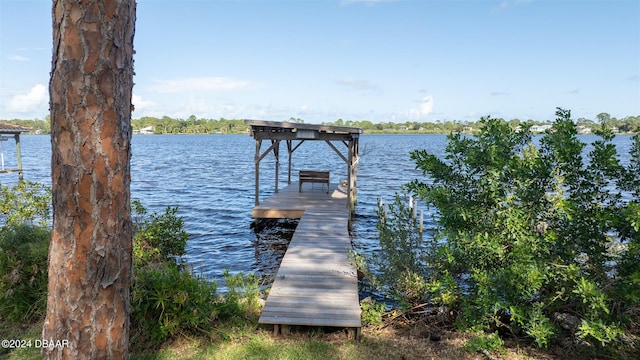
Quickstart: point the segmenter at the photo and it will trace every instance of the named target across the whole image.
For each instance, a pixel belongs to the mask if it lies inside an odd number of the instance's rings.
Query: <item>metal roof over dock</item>
[[[28,132],[32,130],[30,127],[26,127],[15,124],[3,122],[0,122],[0,134],[19,134],[24,132]]]

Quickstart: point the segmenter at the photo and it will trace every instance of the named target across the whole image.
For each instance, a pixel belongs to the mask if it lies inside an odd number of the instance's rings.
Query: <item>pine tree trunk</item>
[[[53,52],[50,91],[52,159],[53,225],[49,256],[49,275],[47,312],[43,332],[43,345],[53,345],[42,349],[44,358],[67,359],[127,359],[129,355],[129,330],[132,229],[130,203],[130,181],[131,99],[133,83],[133,40],[135,28],[135,0],[53,0]]]

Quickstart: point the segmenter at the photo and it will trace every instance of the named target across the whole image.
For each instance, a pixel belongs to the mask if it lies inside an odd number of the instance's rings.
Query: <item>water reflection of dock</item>
[[[254,207],[252,215],[256,218],[301,218],[279,268],[259,321],[263,324],[273,324],[275,334],[291,325],[345,327],[355,331],[355,337],[359,336],[361,324],[356,271],[351,265],[347,253],[351,246],[348,229],[349,213],[346,190],[332,187],[327,195],[326,186],[316,184],[304,184],[303,192],[298,192],[298,183],[293,183]]]

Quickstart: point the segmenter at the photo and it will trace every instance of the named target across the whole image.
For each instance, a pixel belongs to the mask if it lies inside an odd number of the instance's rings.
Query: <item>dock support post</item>
[[[292,140],[286,140],[287,147],[288,153],[288,183],[290,186],[291,182],[292,164],[292,155],[293,151],[292,146]]]
[[[356,137],[349,141],[348,148],[348,160],[349,158],[348,167],[348,205],[351,214],[355,211],[355,207],[357,200],[357,165],[359,161],[359,157],[358,138]]]
[[[255,168],[255,206],[259,205],[259,172],[260,154],[261,144],[262,140],[258,139],[256,139],[256,148],[254,160]]]
[[[361,328],[359,327],[349,327],[351,328],[347,328],[347,338],[350,340],[354,340],[358,342],[360,341],[361,335]]]
[[[281,331],[280,331],[283,336],[291,334],[290,333],[290,326],[285,324],[281,324],[280,327]]]
[[[280,140],[272,140],[272,145],[275,158],[275,192],[278,193],[279,191],[279,171],[280,163],[279,156]]]
[[[16,149],[17,165],[18,171],[19,181],[23,181],[23,172],[21,155],[20,136],[20,135],[21,134],[17,133],[14,135],[15,139]]]

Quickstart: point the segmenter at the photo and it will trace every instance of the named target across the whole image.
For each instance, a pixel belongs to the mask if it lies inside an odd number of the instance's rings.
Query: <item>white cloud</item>
[[[212,91],[231,91],[251,88],[256,86],[255,84],[249,81],[224,77],[193,77],[191,78],[186,78],[170,80],[156,80],[154,85],[149,86],[146,90],[161,93],[176,93],[189,92]]]
[[[132,97],[132,105],[133,103],[135,110],[133,111],[138,112],[145,112],[150,110],[157,106],[157,105],[158,104],[153,101],[146,101],[142,100],[141,96],[137,95],[138,94],[133,94]]]
[[[408,114],[409,120],[417,120],[426,118],[433,110],[434,106],[434,101],[432,96],[428,95],[423,98],[421,103],[419,107],[410,109]]]
[[[355,90],[362,91],[368,91],[376,93],[380,93],[381,91],[379,86],[367,80],[358,79],[350,78],[342,79],[337,81],[338,84]]]
[[[49,99],[47,87],[42,84],[37,84],[26,94],[22,94],[16,95],[9,100],[8,109],[10,112],[23,113],[27,113],[39,111],[46,111],[48,108],[48,101]]]
[[[15,61],[19,61],[23,62],[31,60],[30,59],[26,57],[18,55],[9,55],[8,58],[10,60]]]

